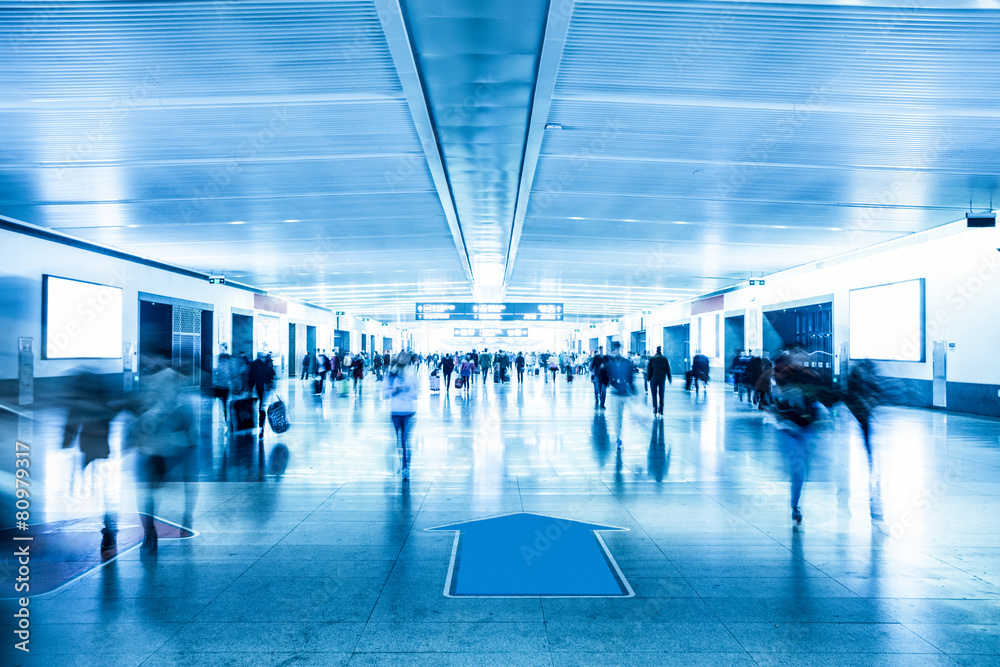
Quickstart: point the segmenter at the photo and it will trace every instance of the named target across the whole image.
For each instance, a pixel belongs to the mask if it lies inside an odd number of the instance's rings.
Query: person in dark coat
[[[877,458],[874,454],[871,439],[872,418],[877,408],[886,402],[887,393],[882,379],[874,362],[869,359],[864,359],[856,364],[848,374],[846,391],[843,396],[843,401],[857,421],[861,430],[869,464],[870,506],[872,519],[882,519],[882,508],[880,488],[880,475],[877,463]]]
[[[517,377],[518,383],[523,382],[524,371],[526,363],[522,353],[518,351],[518,354],[515,360],[515,366],[517,373]]]
[[[95,495],[102,501],[104,513],[101,548],[102,553],[112,552],[116,547],[117,524],[116,519],[117,512],[113,506],[109,478],[100,479],[92,464],[110,459],[109,435],[111,422],[119,411],[112,406],[112,394],[107,384],[98,374],[85,370],[75,375],[71,381],[72,393],[67,421],[64,431],[62,448],[70,448],[78,441],[80,450],[83,454],[82,468],[84,472],[90,467],[95,488]]]
[[[750,405],[760,402],[757,392],[757,384],[763,372],[763,360],[761,356],[751,355],[744,368],[740,380],[743,385],[744,390],[748,392]]]
[[[364,376],[364,359],[359,355],[353,359],[351,366],[353,384],[353,388],[356,393],[358,391]]]
[[[304,356],[302,362],[301,375],[300,379],[304,380],[308,378],[310,370],[312,359],[311,355],[307,352]]]
[[[710,376],[710,363],[708,357],[703,354],[699,353],[695,355],[692,364],[692,369],[694,372],[694,380],[696,392],[699,387],[699,381],[703,382],[707,386]]]
[[[265,397],[272,387],[275,374],[273,366],[269,364],[261,352],[256,359],[250,364],[249,379],[250,386],[252,387],[258,399],[258,405],[260,417],[260,426],[263,426],[265,406]]]
[[[443,382],[446,388],[446,393],[450,393],[451,377],[455,367],[455,362],[454,357],[450,354],[446,354],[441,361],[441,369],[443,377]]]
[[[655,355],[650,357],[646,371],[646,376],[649,382],[651,392],[653,400],[654,419],[662,419],[665,385],[666,381],[672,383],[672,377],[669,362],[666,357],[662,354],[662,348],[658,346]]]
[[[595,400],[595,408],[600,409],[605,409],[607,389],[610,382],[610,376],[608,372],[607,365],[609,358],[603,354],[603,347],[599,347],[598,351],[593,356],[591,360],[591,380],[594,384]]]

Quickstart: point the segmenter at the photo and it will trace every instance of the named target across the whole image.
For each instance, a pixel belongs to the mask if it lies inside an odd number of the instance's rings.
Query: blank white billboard
[[[924,305],[924,279],[917,279],[908,281],[859,289],[850,291],[850,358],[892,361],[924,361],[924,330],[925,326]]]
[[[44,358],[51,359],[107,358],[121,358],[123,337],[123,292],[121,288],[45,275],[43,288],[44,300],[43,306]]]

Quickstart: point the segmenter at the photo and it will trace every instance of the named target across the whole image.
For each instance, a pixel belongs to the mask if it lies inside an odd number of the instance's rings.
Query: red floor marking
[[[0,543],[4,546],[0,558],[0,573],[4,574],[0,595],[0,599],[13,599],[27,595],[34,596],[52,592],[73,580],[96,569],[141,544],[144,535],[138,513],[118,514],[117,549],[102,554],[100,547],[102,536],[103,518],[99,516],[31,525],[27,532],[11,528],[0,530]],[[154,525],[160,540],[186,539],[197,535],[193,530],[155,518]],[[20,564],[15,552],[26,544],[29,550],[30,590],[20,592],[15,589],[17,574]],[[17,540],[13,537],[33,537],[31,541]]]

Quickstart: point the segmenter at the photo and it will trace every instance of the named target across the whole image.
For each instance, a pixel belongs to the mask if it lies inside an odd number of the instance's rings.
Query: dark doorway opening
[[[672,373],[681,374],[690,367],[690,324],[663,327],[663,353],[671,364]]]

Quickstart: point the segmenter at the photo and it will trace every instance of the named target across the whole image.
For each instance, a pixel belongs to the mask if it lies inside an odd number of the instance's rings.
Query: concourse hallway
[[[1000,650],[1000,540],[995,529],[1000,503],[997,421],[911,408],[884,408],[872,435],[880,460],[884,522],[869,517],[869,468],[857,425],[842,405],[835,407],[817,442],[803,496],[804,530],[793,531],[789,508],[789,479],[771,420],[716,382],[698,397],[676,382],[667,388],[664,421],[654,421],[648,396],[634,396],[624,411],[623,450],[614,448],[616,410],[595,411],[591,384],[529,376],[523,386],[477,383],[470,397],[430,393],[424,368],[412,443],[412,481],[400,482],[394,436],[380,385],[369,376],[359,394],[313,396],[310,381],[287,380],[279,384],[293,423],[285,435],[264,432],[265,453],[283,443],[291,453],[285,474],[254,482],[255,469],[220,471],[225,439],[218,401],[204,404],[202,467],[192,537],[161,541],[155,557],[125,548],[118,558],[31,602],[33,652],[26,658],[5,642],[3,664],[153,666],[183,665],[994,665]],[[599,532],[633,597],[446,597],[456,533],[431,528],[513,513],[532,513],[623,529]],[[47,471],[45,512],[36,522],[93,518],[60,474],[60,414],[39,409],[34,418],[35,458]],[[130,455],[113,457],[109,477],[118,489],[123,523],[136,509]],[[156,513],[167,525],[182,523],[183,494],[172,488]],[[13,600],[3,600],[3,629],[11,633]],[[538,540],[526,546],[543,559],[551,546]]]

